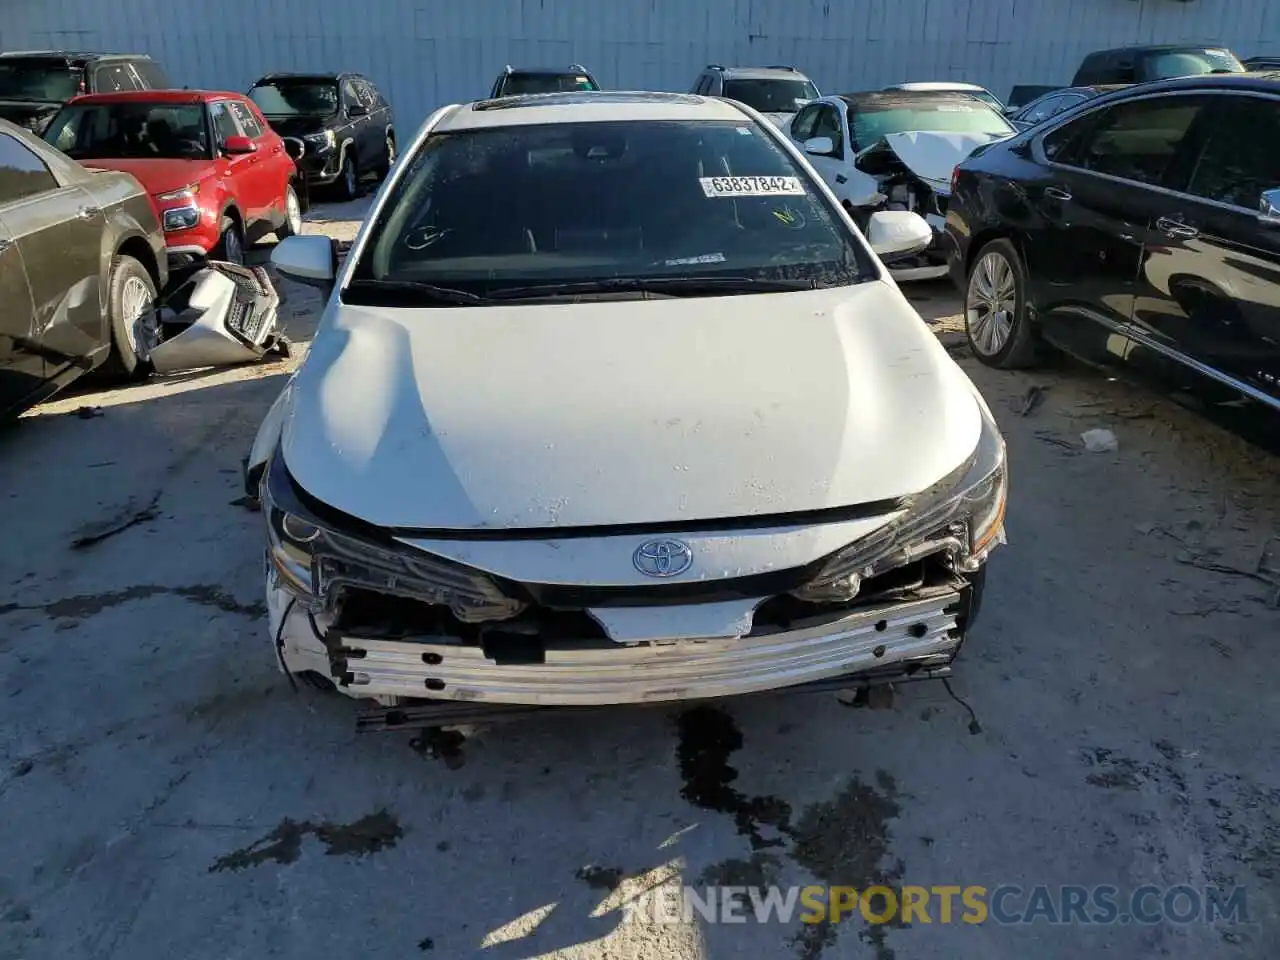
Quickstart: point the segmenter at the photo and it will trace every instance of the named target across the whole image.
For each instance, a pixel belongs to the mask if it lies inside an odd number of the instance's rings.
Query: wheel
[[[969,346],[981,362],[993,367],[1008,369],[1030,366],[1036,358],[1037,345],[1028,310],[1026,273],[1018,252],[1008,240],[996,239],[982,247],[974,260],[969,274],[965,303],[965,329]]]
[[[385,179],[390,173],[396,158],[396,144],[394,134],[388,133],[385,138],[384,155],[380,171],[381,177]]]
[[[344,200],[353,200],[358,196],[360,175],[359,173],[357,159],[354,152],[355,147],[350,147],[344,159],[338,184],[340,197]]]
[[[301,204],[295,189],[295,185],[291,183],[286,187],[285,200],[285,222],[275,231],[278,241],[300,234],[302,227],[302,217]]]
[[[157,317],[152,308],[157,296],[155,285],[148,271],[138,260],[128,256],[116,256],[112,261],[108,284],[108,311],[112,340],[111,354],[103,369],[108,376],[139,379],[149,373],[149,352],[159,342]]]
[[[212,259],[243,265],[245,261],[244,241],[240,228],[233,218],[224,215],[220,225],[220,241],[211,255]]]

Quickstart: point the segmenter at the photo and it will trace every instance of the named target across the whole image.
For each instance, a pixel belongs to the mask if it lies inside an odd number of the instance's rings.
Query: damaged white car
[[[342,267],[328,239],[289,237],[273,254],[282,274],[333,290],[309,354],[269,413],[248,459],[246,480],[264,508],[272,654],[289,674],[309,674],[392,712],[431,700],[466,705],[572,706],[683,700],[825,684],[845,686],[946,675],[982,599],[986,556],[1003,538],[1007,478],[1004,443],[983,400],[887,275],[881,262],[919,251],[931,234],[915,214],[879,213],[864,239],[786,137],[746,106],[692,95],[610,92],[513,98],[444,108],[432,115],[386,183]]]
[[[900,281],[935,279],[948,275],[943,231],[953,169],[979,146],[1009,137],[1017,132],[1001,113],[982,100],[961,92],[921,90],[893,90],[821,98],[801,109],[790,125],[790,135],[859,226],[865,227],[868,216],[877,211],[911,211],[922,215],[934,230],[934,242],[917,257],[894,265],[893,276]]]

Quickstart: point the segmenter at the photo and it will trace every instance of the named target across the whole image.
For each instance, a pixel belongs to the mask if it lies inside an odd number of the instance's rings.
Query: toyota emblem
[[[633,555],[633,563],[637,570],[646,576],[664,578],[678,576],[689,569],[693,561],[692,549],[681,541],[670,539],[660,539],[645,542],[638,547]]]

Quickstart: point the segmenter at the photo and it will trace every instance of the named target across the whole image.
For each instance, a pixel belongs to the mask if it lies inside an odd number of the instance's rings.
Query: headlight
[[[957,469],[929,489],[913,497],[899,517],[832,556],[814,579],[792,593],[798,598],[813,602],[840,602],[855,598],[863,580],[937,552],[949,552],[958,572],[976,572],[993,548],[1004,542],[1004,521],[1007,492],[1007,471],[1004,441],[989,414],[982,408],[982,433],[974,453]]]
[[[321,132],[305,135],[302,139],[308,144],[314,146],[320,150],[326,150],[334,148],[336,142],[335,133],[331,130],[325,130]]]
[[[193,228],[200,222],[200,211],[195,205],[174,208],[163,210],[163,227],[166,232],[178,231]]]
[[[457,619],[469,623],[510,618],[524,610],[525,602],[504,595],[491,578],[482,573],[391,541],[341,532],[314,515],[300,502],[278,450],[268,465],[262,487],[262,505],[268,524],[270,559],[284,587],[313,609],[323,606],[336,588],[347,586],[448,607]]]
[[[173,191],[157,195],[156,198],[158,201],[165,202],[182,199],[194,199],[199,192],[200,188],[198,183],[188,185]]]

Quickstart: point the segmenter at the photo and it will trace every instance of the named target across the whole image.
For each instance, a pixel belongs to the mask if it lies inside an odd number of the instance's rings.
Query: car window
[[[264,130],[248,106],[238,101],[228,101],[227,105],[245,135],[255,140],[261,138],[264,134]]]
[[[813,83],[807,80],[775,78],[754,79],[727,79],[724,83],[723,96],[747,105],[762,113],[795,113],[805,102],[819,98],[819,93]]]
[[[1244,67],[1230,50],[1219,48],[1177,50],[1175,51],[1147,56],[1143,63],[1144,80],[1156,80],[1214,73],[1237,73],[1246,72]]]
[[[843,145],[843,135],[838,112],[833,105],[823,105],[818,112],[812,135],[814,137],[830,137],[835,147],[833,156],[838,159],[843,159],[844,154]]]
[[[694,92],[698,94],[705,94],[708,92],[710,85],[710,77],[703,75],[698,80],[695,86]]]
[[[145,88],[156,89],[164,89],[171,86],[168,77],[155,61],[149,60],[137,60],[132,63],[135,72],[140,79]]]
[[[352,81],[357,94],[362,103],[371,110],[376,106],[377,99],[369,84],[360,78]]]
[[[1156,97],[1114,105],[1101,112],[1077,154],[1074,162],[1084,169],[1146,184],[1160,183],[1202,108],[1203,99],[1192,97]]]
[[[248,96],[267,117],[313,116],[330,116],[337,111],[339,99],[337,84],[333,80],[297,79],[278,79],[257,84],[249,92]]]
[[[1047,97],[1027,108],[1018,119],[1032,124],[1039,123],[1062,112],[1085,99],[1079,95],[1067,95],[1063,94]]]
[[[579,91],[593,91],[599,89],[586,74],[575,73],[557,74],[529,74],[513,73],[507,76],[505,84],[501,92],[503,96],[510,96]]]
[[[82,87],[84,72],[63,62],[34,58],[7,58],[0,61],[0,99],[27,101],[64,102],[84,91]]]
[[[219,145],[223,144],[231,137],[243,135],[242,131],[224,101],[210,104],[209,108],[214,127],[216,137]]]
[[[800,110],[792,122],[791,131],[793,138],[802,143],[814,136],[814,128],[822,105],[810,105]]]
[[[375,223],[354,274],[357,279],[424,282],[482,293],[529,284],[651,277],[706,276],[794,279],[824,286],[845,285],[877,274],[864,249],[845,228],[812,179],[766,131],[747,121],[610,121],[525,125],[434,135],[413,156]]]
[[[202,105],[196,104],[151,103],[131,101],[119,103],[68,105],[57,114],[42,134],[42,138],[75,160],[115,158],[128,159],[207,159],[211,153]]]
[[[104,92],[127,91],[139,89],[139,85],[128,63],[118,63],[98,66],[94,72],[94,78],[95,92]]]
[[[1264,98],[1238,97],[1220,105],[1205,145],[1191,175],[1188,192],[1196,196],[1257,212],[1263,192],[1280,186],[1280,102]],[[1248,136],[1241,136],[1239,131],[1248,131]]]
[[[17,139],[7,134],[0,133],[0,203],[6,203],[26,198],[58,188],[59,184],[53,174],[34,151]]]

